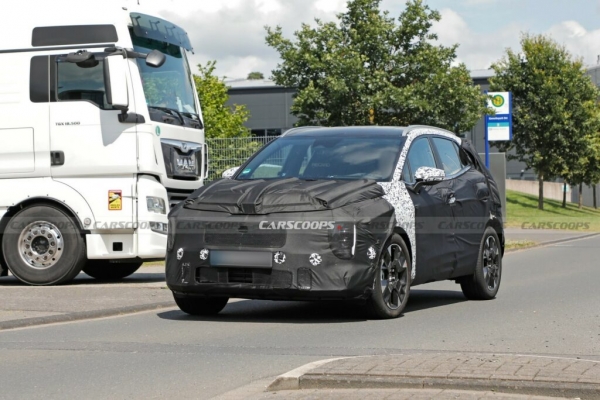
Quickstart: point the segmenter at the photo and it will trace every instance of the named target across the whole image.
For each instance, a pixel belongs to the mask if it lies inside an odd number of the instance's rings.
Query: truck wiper
[[[147,106],[152,109],[155,109],[176,116],[179,120],[182,126],[185,126],[185,123],[183,115],[177,110],[172,108],[156,106],[149,106],[151,105]]]

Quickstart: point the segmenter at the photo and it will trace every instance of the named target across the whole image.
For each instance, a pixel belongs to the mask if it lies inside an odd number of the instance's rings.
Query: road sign
[[[489,92],[487,93],[490,97],[488,101],[488,107],[495,111],[495,115],[486,115],[485,122],[486,165],[489,169],[489,141],[507,141],[512,140],[512,97],[510,92]]]

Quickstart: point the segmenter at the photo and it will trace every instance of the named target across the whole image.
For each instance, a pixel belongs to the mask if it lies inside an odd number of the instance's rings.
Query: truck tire
[[[174,299],[180,310],[190,315],[197,316],[217,315],[226,305],[229,299],[226,297],[210,297],[206,298],[202,297],[185,297],[174,294]]]
[[[108,260],[88,260],[83,268],[83,272],[92,277],[101,280],[117,281],[133,274],[140,268],[143,263],[142,262],[120,263],[112,263]]]
[[[81,270],[85,261],[86,252],[85,241],[76,222],[68,215],[58,208],[48,205],[36,205],[21,210],[10,220],[2,236],[2,248],[7,265],[13,275],[22,282],[32,285],[49,285],[65,283],[75,278]]]

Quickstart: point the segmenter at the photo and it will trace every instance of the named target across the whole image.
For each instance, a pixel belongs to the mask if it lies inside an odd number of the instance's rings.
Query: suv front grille
[[[293,279],[293,272],[267,269],[251,268],[227,268],[202,267],[197,268],[196,277],[197,283],[210,283],[233,284],[247,284],[275,288],[287,288],[291,287]]]
[[[208,245],[244,247],[279,248],[285,246],[287,236],[285,230],[261,230],[256,227],[248,227],[248,232],[241,232],[232,229],[228,232],[216,232],[207,230],[204,235],[204,243]]]

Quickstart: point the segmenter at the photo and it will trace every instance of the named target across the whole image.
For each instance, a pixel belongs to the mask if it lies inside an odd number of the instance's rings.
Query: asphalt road
[[[209,319],[191,318],[175,309],[149,312],[121,317],[0,332],[0,398],[208,398],[287,371],[309,362],[330,357],[432,351],[491,352],[577,356],[600,361],[600,273],[599,262],[600,236],[558,245],[507,254],[504,259],[504,274],[498,299],[486,302],[467,302],[456,284],[447,281],[414,288],[405,315],[397,320],[371,321],[364,319],[364,309],[351,304],[326,304],[254,301],[241,301],[230,304],[219,316]]]

